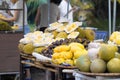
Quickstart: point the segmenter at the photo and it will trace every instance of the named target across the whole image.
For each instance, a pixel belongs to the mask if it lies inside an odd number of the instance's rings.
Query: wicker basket
[[[111,77],[115,77],[120,76],[120,73],[94,73],[86,72],[82,72],[77,69],[75,71],[78,73],[88,76],[98,76]]]

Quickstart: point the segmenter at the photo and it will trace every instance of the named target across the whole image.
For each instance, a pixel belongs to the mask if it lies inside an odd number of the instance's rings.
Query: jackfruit
[[[76,59],[80,57],[82,55],[86,55],[87,53],[87,51],[85,50],[76,50],[78,51],[74,52],[74,59]]]
[[[64,61],[66,62],[65,63],[69,64],[69,65],[73,66],[74,64],[73,60],[69,59],[68,59]]]
[[[65,32],[62,32],[58,33],[59,34],[55,37],[58,38],[67,38],[67,33]]]
[[[71,59],[73,56],[73,54],[70,50],[69,52],[65,52],[64,55],[64,59]]]
[[[77,29],[79,27],[74,23],[71,24],[66,26],[65,31],[68,33],[70,33]]]
[[[46,48],[44,47],[38,47],[34,49],[34,52],[41,53],[42,50]]]
[[[55,30],[59,32],[60,32],[64,31],[66,26],[60,26],[60,27]]]
[[[54,36],[55,39],[58,34],[58,32],[54,30],[54,31],[51,32]]]
[[[18,44],[18,48],[22,53],[24,45],[25,44],[20,43]]]
[[[70,49],[70,47],[66,45],[61,45],[55,48],[54,49],[55,54],[56,53],[64,51],[69,51]]]
[[[10,26],[7,22],[0,20],[0,31],[8,31],[12,30]]]
[[[81,43],[73,42],[69,44],[70,47],[77,46],[81,48],[82,49],[84,49],[84,47]]]
[[[55,64],[61,64],[65,62],[66,61],[62,58],[58,59],[52,59],[52,62]]]
[[[26,44],[23,48],[23,52],[26,54],[32,54],[33,50],[34,52],[34,47],[32,43],[30,43]]]
[[[85,30],[85,36],[88,40],[93,41],[95,38],[95,32],[93,30],[89,29],[85,29],[84,32]]]
[[[71,32],[67,37],[68,38],[73,38],[74,39],[78,37],[79,33],[80,32],[73,31],[75,32]]]
[[[78,37],[81,38],[85,38],[85,31],[79,27],[75,30],[79,32],[79,33]]]
[[[59,53],[55,53],[52,55],[52,59],[58,59],[60,55]]]

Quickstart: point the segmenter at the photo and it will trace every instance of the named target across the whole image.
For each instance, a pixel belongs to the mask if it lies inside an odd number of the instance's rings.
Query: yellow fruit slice
[[[79,33],[80,32],[74,32],[70,33],[67,37],[68,38],[73,38],[74,39],[78,37]]]
[[[65,31],[68,33],[70,33],[77,29],[79,27],[74,23],[71,24],[66,26]]]

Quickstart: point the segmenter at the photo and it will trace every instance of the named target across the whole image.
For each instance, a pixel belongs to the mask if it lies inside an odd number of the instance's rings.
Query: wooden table
[[[36,60],[33,56],[29,55],[21,54],[21,58],[25,60],[21,60],[22,65],[23,64],[27,64],[36,68],[42,69],[45,70],[46,74],[46,80],[49,80],[48,76],[49,74],[49,72],[54,72],[55,74],[55,80],[63,80],[64,76],[63,78],[63,74],[65,73],[61,72],[65,69],[76,69],[76,67],[72,66],[65,66],[53,64],[46,62],[41,62]],[[30,62],[28,62],[24,61],[26,60],[30,60]]]

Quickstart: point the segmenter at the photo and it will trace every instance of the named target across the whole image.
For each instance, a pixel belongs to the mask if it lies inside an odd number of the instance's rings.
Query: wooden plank
[[[27,64],[35,67],[38,68],[51,71],[52,72],[53,72],[57,73],[58,71],[54,69],[40,65],[37,65],[29,62],[21,61],[22,64]]]

